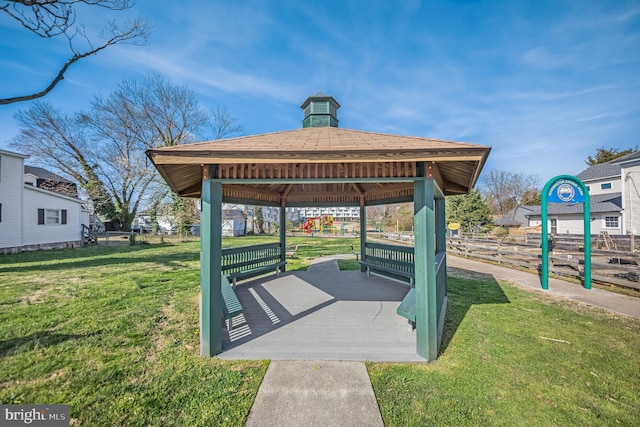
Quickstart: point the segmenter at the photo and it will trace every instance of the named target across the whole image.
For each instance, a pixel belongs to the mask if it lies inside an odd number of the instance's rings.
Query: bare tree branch
[[[59,82],[63,80],[68,68],[78,61],[89,56],[96,54],[110,46],[123,43],[141,44],[145,43],[150,27],[147,20],[140,18],[128,22],[121,28],[112,21],[108,22],[105,30],[109,34],[99,46],[93,47],[91,40],[85,35],[84,27],[76,25],[76,15],[74,6],[79,3],[106,8],[112,10],[124,10],[132,7],[128,0],[11,0],[0,2],[0,10],[22,24],[24,28],[43,38],[50,38],[62,35],[68,39],[70,49],[73,54],[62,66],[47,87],[38,92],[26,95],[6,98],[0,98],[0,105],[4,105],[36,99],[43,97],[53,90]],[[77,36],[84,38],[90,49],[82,51],[75,47],[74,42]]]
[[[26,29],[43,38],[49,38],[64,34],[75,25],[76,17],[75,4],[82,4],[101,7],[112,10],[125,10],[131,8],[132,4],[127,0],[8,0],[0,2],[0,9],[13,19],[17,21]]]
[[[211,111],[211,122],[215,140],[221,139],[235,135],[241,134],[243,131],[242,125],[238,123],[236,118],[231,115],[231,114],[225,106],[218,105]]]

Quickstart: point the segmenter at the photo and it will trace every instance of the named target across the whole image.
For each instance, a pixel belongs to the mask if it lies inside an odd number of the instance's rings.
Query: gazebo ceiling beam
[[[294,187],[293,184],[287,184],[282,192],[282,197],[286,197],[290,194]]]
[[[443,189],[444,193],[449,195],[454,194],[465,194],[469,192],[470,190],[471,189],[463,185],[457,184],[450,181],[444,181],[443,185]]]
[[[357,183],[351,183],[352,188],[354,189],[357,194],[361,196],[364,195],[365,192],[363,188]]]
[[[203,182],[199,181],[179,191],[178,190],[174,188],[176,192],[184,197],[200,197],[200,195],[202,187],[202,183]],[[194,195],[196,196],[191,196]]]
[[[378,194],[392,191],[405,190],[409,188],[413,188],[413,183],[397,183],[399,184],[390,185],[375,189],[366,191],[366,196],[374,196]]]
[[[240,191],[244,193],[259,195],[263,195],[270,196],[276,198],[280,198],[280,192],[273,191],[263,188],[258,188],[249,186],[241,185],[223,185],[223,190],[227,189],[235,191]]]

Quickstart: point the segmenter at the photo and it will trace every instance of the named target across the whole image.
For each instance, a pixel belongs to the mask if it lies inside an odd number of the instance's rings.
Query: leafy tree
[[[597,148],[595,156],[588,156],[585,162],[588,166],[592,166],[597,164],[604,163],[611,161],[636,151],[638,148],[637,146],[634,148],[630,148],[625,150],[621,150],[616,148],[607,149],[604,147]]]
[[[474,189],[469,193],[464,195],[450,196],[446,198],[446,223],[459,223],[463,231],[467,232],[479,230],[485,231],[492,225],[491,210],[478,189]]]
[[[67,60],[58,70],[47,87],[39,91],[20,96],[0,98],[0,105],[8,104],[40,98],[46,95],[63,79],[66,72],[73,64],[87,57],[95,54],[111,46],[124,43],[139,44],[145,43],[150,27],[149,23],[145,20],[140,18],[127,22],[123,25],[119,25],[112,21],[107,22],[100,42],[87,36],[85,28],[82,24],[77,22],[77,16],[76,9],[77,5],[95,6],[115,11],[123,11],[131,8],[133,4],[127,0],[8,0],[0,2],[0,11],[4,12],[7,16],[21,24],[24,29],[44,39],[49,39],[61,37],[66,39],[70,50],[70,56]]]
[[[76,180],[84,191],[93,199],[97,212],[105,216],[118,228],[128,230],[140,207],[146,205],[156,205],[170,193],[166,184],[158,178],[157,171],[145,154],[146,149],[194,142],[196,135],[203,133],[212,124],[211,115],[199,106],[194,93],[185,87],[171,85],[156,74],[141,81],[124,80],[116,91],[106,97],[96,97],[89,111],[79,113],[72,117],[64,114],[42,101],[34,103],[30,109],[18,112],[16,116],[21,126],[20,134],[12,140],[12,145],[31,155],[40,162]],[[188,208],[188,203],[176,199],[175,194],[172,198],[175,206]]]
[[[538,191],[539,183],[539,178],[534,175],[530,175],[509,171],[492,169],[482,177],[482,189],[488,204],[493,214],[503,217],[508,211],[521,204],[525,194],[532,191]]]
[[[414,218],[413,204],[409,203],[403,203],[401,204],[386,205],[383,221],[385,228],[389,230],[402,231],[413,231],[413,216]]]

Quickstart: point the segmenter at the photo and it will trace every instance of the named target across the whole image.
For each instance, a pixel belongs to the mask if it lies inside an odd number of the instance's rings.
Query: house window
[[[67,224],[67,210],[65,209],[60,210],[54,209],[38,209],[38,225],[50,225]]]
[[[557,219],[551,219],[550,222],[550,233],[553,234],[557,234]]]
[[[603,183],[600,185],[602,190],[610,189],[612,188],[612,184],[610,182],[608,183]]]
[[[619,218],[616,216],[606,216],[605,219],[605,227],[608,228],[618,228],[619,226]]]

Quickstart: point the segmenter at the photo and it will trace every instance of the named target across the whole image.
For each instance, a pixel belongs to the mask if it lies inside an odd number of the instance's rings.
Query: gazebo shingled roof
[[[202,184],[202,166],[206,164],[219,164],[218,178],[230,180],[223,187],[225,199],[249,200],[280,205],[282,196],[286,196],[287,205],[322,204],[357,205],[362,195],[367,202],[411,198],[413,186],[409,179],[403,183],[402,178],[416,177],[416,164],[423,161],[429,164],[434,178],[444,195],[465,194],[473,187],[490,151],[490,147],[438,139],[387,134],[328,127],[316,127],[203,142],[149,150],[148,155],[166,180],[179,195],[199,198]],[[319,183],[322,179],[335,181],[341,179],[342,183],[329,182]],[[272,179],[274,184],[265,184],[265,179]],[[240,180],[242,184],[232,184],[231,180]],[[296,181],[288,185],[285,180]],[[251,183],[260,179],[261,183]]]

